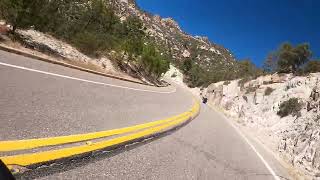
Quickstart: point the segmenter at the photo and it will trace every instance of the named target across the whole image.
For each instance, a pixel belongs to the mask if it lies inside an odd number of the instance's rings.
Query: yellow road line
[[[189,112],[185,112],[183,113],[178,115],[164,120],[160,120],[148,123],[123,128],[104,131],[91,133],[74,135],[45,138],[33,139],[22,140],[4,141],[0,141],[0,152],[4,152],[30,149],[42,147],[49,146],[59,145],[84,141],[100,138],[127,133],[140,130],[169,122],[174,120],[177,118],[185,116],[189,114]]]
[[[25,154],[9,156],[1,157],[0,158],[4,163],[10,167],[13,165],[28,166],[28,165],[40,163],[78,155],[85,153],[102,149],[115,145],[130,141],[136,139],[151,135],[156,133],[161,132],[171,127],[173,127],[190,119],[195,117],[198,114],[200,107],[198,103],[196,104],[189,113],[188,116],[182,116],[177,118],[173,121],[141,131],[128,135],[126,135],[112,139],[100,142],[98,142],[88,145],[83,145],[69,148],[65,148],[56,150],[47,151],[36,153]]]

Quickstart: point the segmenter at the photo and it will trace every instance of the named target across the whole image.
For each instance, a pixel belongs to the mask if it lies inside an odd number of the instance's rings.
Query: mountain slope
[[[114,0],[110,2],[119,17],[123,20],[131,16],[137,16],[144,24],[148,36],[157,42],[157,44],[171,54],[174,63],[181,68],[184,61],[191,59],[194,64],[198,65],[205,72],[209,74],[218,70],[221,72],[236,72],[237,63],[231,52],[227,49],[211,42],[205,37],[196,36],[194,37],[184,32],[172,18],[162,18],[157,15],[152,15],[143,11],[139,8],[134,0],[129,1],[125,0]]]
[[[239,78],[239,75],[243,76],[241,65],[226,48],[210,42],[207,37],[192,36],[184,32],[172,18],[162,18],[157,15],[152,15],[140,9],[134,0],[83,0],[75,1],[43,0],[43,3],[36,1],[25,6],[16,2],[5,0],[0,2],[0,7],[3,12],[2,18],[12,27],[12,32],[20,35],[14,30],[32,29],[52,36],[69,44],[88,56],[97,57],[107,56],[121,67],[128,67],[123,69],[135,69],[132,71],[140,74],[151,81],[157,81],[162,74],[168,70],[169,66],[169,61],[178,68],[185,74],[185,80],[189,86],[205,86],[218,81]],[[23,44],[27,43],[23,38],[19,37]]]

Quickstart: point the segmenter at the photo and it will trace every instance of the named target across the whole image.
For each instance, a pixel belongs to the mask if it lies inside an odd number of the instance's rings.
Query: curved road
[[[0,121],[1,125],[0,134],[0,140],[35,138],[91,132],[123,127],[166,118],[184,112],[192,106],[192,96],[182,88],[177,87],[159,88],[146,86],[103,77],[56,65],[47,63],[0,51]],[[200,115],[190,123],[178,130],[152,141],[132,146],[107,157],[75,163],[47,174],[36,175],[32,177],[43,179],[291,179],[284,168],[266,151],[257,143],[239,134],[223,116],[202,104]]]

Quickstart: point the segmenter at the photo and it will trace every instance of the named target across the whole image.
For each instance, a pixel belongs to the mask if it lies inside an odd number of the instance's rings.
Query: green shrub
[[[249,82],[251,79],[251,77],[244,77],[246,78],[242,78],[242,79],[238,81],[238,85],[242,88],[243,88],[245,83]]]
[[[300,67],[309,61],[312,55],[309,44],[306,43],[297,45],[296,47],[289,43],[285,43],[279,48],[278,55],[278,66],[279,72],[284,72],[286,73],[291,72],[295,73]]]
[[[265,90],[264,94],[265,96],[269,96],[274,90],[273,88],[269,87],[268,86]]]
[[[226,66],[219,64],[214,64],[214,68],[210,68],[204,67],[196,63],[198,61],[196,57],[191,57],[188,59],[186,59],[180,67],[183,71],[185,75],[185,82],[191,87],[196,87],[207,86],[212,83],[215,83],[221,81],[225,81],[224,85],[228,85],[229,81],[236,79],[242,78],[239,83],[243,82],[243,84],[248,81],[260,75],[262,71],[249,61],[251,60],[236,61],[233,66]]]
[[[307,73],[313,73],[320,72],[320,61],[318,60],[312,60],[314,61],[309,61],[306,65],[304,71]]]
[[[231,82],[230,81],[226,81],[222,84],[225,85],[229,85]]]
[[[297,74],[303,74],[302,70],[299,72],[304,65],[309,61],[312,56],[312,54],[310,46],[308,43],[299,44],[295,46],[292,44],[287,42],[282,44],[279,48],[279,49],[274,52],[270,53],[264,63],[264,68],[266,72],[272,73],[276,71],[278,72],[287,73],[291,72]]]
[[[153,44],[148,44],[143,46],[142,55],[140,65],[141,63],[141,67],[139,69],[143,68],[144,71],[150,75],[154,75],[157,79],[158,78],[160,77],[162,73],[164,73],[169,69],[170,65],[168,58],[164,55],[161,55],[161,53],[159,53],[158,48]]]
[[[98,54],[99,50],[100,52],[106,50],[108,45],[106,44],[104,39],[102,35],[91,32],[85,32],[85,31],[77,34],[73,37],[72,38],[72,44],[85,54],[92,56],[96,56]]]
[[[104,0],[80,0],[76,1],[58,0],[0,0],[0,13],[3,18],[15,28],[29,28],[32,26],[39,31],[50,34],[71,44],[86,55],[93,56],[98,56],[105,55],[108,51],[113,50],[122,55],[117,61],[120,65],[125,63],[124,60],[127,59],[126,66],[130,59],[131,62],[139,67],[139,71],[146,73],[153,79],[158,79],[161,75],[169,69],[169,59],[167,54],[161,49],[159,44],[152,44],[145,33],[143,23],[138,17],[130,16],[125,20],[121,21],[114,11],[114,7]]]
[[[204,70],[197,64],[193,63],[191,68],[187,73],[186,71],[187,76],[186,76],[185,80],[189,87],[193,88],[196,87],[206,86],[213,82],[210,80],[209,80],[208,76]]]
[[[39,18],[39,14],[38,13],[41,7],[43,6],[44,2],[40,0],[1,0],[0,3],[0,10],[1,18],[5,19],[7,23],[11,24],[13,29],[13,33],[17,28],[24,28],[29,27],[34,24],[32,22]]]
[[[170,76],[173,78],[177,77],[177,75],[178,74],[174,73]]]
[[[246,94],[252,93],[257,91],[256,90],[260,87],[256,86],[253,86],[251,85],[247,87],[246,90]]]
[[[274,82],[272,81],[263,81],[263,85],[273,84],[272,83]]]
[[[277,113],[281,118],[289,115],[296,116],[300,116],[300,112],[302,108],[303,104],[299,102],[298,98],[290,98],[289,100],[285,101],[280,104],[280,108],[278,112]]]
[[[193,64],[192,65],[192,60],[191,59],[187,59],[183,62],[182,66],[182,70],[184,73],[188,73],[191,69]]]
[[[234,74],[233,77],[235,78],[244,77],[248,77],[255,78],[259,76],[263,75],[263,71],[254,64],[252,63],[250,59],[245,59],[247,60],[243,60],[237,61],[238,67],[238,73],[232,73]]]
[[[247,102],[248,102],[248,100],[247,96],[242,96],[243,99]]]

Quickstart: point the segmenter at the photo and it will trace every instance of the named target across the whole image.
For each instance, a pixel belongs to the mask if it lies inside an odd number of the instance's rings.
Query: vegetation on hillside
[[[304,70],[305,73],[313,73],[320,72],[320,60],[312,60],[310,61],[305,65]]]
[[[136,17],[130,17],[123,21],[120,21],[119,17],[115,15],[113,7],[109,5],[106,0],[80,0],[75,2],[66,0],[0,0],[1,16],[9,23],[13,26],[13,32],[18,28],[28,28],[32,27],[39,31],[51,34],[70,43],[84,53],[90,56],[100,56],[105,54],[111,50],[118,52],[122,52],[122,63],[130,63],[137,64],[139,70],[155,78],[159,78],[162,73],[167,71],[169,67],[169,61],[172,57],[169,49],[160,49],[166,47],[157,43],[145,34],[143,23]],[[223,80],[230,80],[241,77],[256,76],[258,69],[248,60],[237,62],[232,65],[217,64],[211,68],[201,66],[196,58],[197,53],[207,53],[201,52],[194,47],[194,52],[192,57],[186,59],[181,62],[172,62],[182,69],[185,75],[185,82],[192,87],[206,86],[211,83]],[[219,56],[214,58],[220,58]]]
[[[194,63],[196,61],[192,59],[187,59],[183,63],[181,68],[186,76],[185,82],[191,87],[198,87],[203,86],[205,87],[212,83],[237,79],[250,79],[258,77],[258,76],[263,74],[263,70],[257,67],[248,59],[244,60],[236,61],[234,66],[230,66],[229,68],[217,68],[211,71],[206,71],[201,68],[198,64]]]
[[[28,28],[32,27],[39,31],[51,34],[56,37],[70,43],[84,53],[90,56],[99,56],[106,55],[110,50],[114,50],[122,55],[122,63],[131,63],[139,67],[139,71],[146,73],[155,78],[159,78],[160,75],[169,69],[169,63],[167,55],[161,52],[157,45],[152,43],[148,38],[144,31],[143,23],[136,17],[130,17],[122,21],[115,14],[111,6],[104,0],[80,0],[76,1],[62,0],[0,0],[0,7],[1,17],[5,19],[13,27],[12,32],[13,34],[17,28]]]
[[[269,54],[266,59],[264,63],[264,68],[265,72],[272,73],[276,72],[283,73],[291,73],[298,74],[305,73],[320,72],[320,61],[312,60],[311,61],[312,55],[312,53],[310,49],[310,45],[306,43],[300,44],[296,46],[293,45],[287,42],[281,45],[279,49]]]
[[[320,61],[311,61],[312,53],[308,44],[301,44],[294,46],[289,43],[282,44],[279,49],[269,54],[264,63],[263,70],[257,67],[248,59],[239,61],[231,62],[220,59],[222,57],[197,48],[198,43],[184,40],[184,45],[191,53],[191,57],[176,61],[172,61],[171,48],[157,41],[146,34],[144,24],[139,18],[132,16],[122,20],[116,15],[110,0],[80,0],[76,1],[62,0],[0,0],[0,17],[5,19],[13,27],[12,32],[13,34],[17,28],[33,28],[42,32],[50,34],[71,44],[84,53],[90,56],[100,56],[107,55],[110,50],[117,52],[117,62],[127,65],[135,65],[140,72],[146,74],[154,79],[158,79],[160,75],[168,70],[170,61],[183,71],[185,77],[184,81],[191,87],[196,87],[207,86],[212,83],[237,79],[241,79],[241,84],[266,73],[272,73],[276,72],[285,73],[307,73],[320,71]],[[206,65],[203,59],[196,59],[199,54],[205,55],[202,57],[210,57],[214,59],[210,65]],[[174,37],[178,41],[180,36]],[[227,52],[223,54],[231,54]]]
[[[303,104],[301,102],[300,103],[298,98],[290,98],[289,100],[285,101],[280,104],[279,111],[277,113],[281,118],[289,115],[296,116],[300,116],[300,112],[303,106]]]
[[[267,96],[271,95],[274,90],[273,88],[269,87],[268,86],[265,90],[264,95]]]

